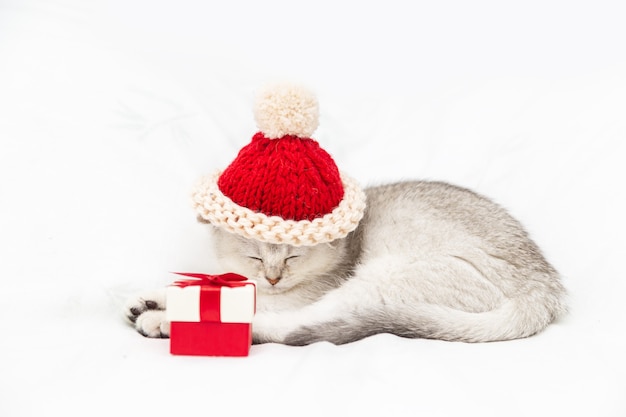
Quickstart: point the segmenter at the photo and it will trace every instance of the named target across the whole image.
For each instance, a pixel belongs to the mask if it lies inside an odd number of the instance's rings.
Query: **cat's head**
[[[315,285],[315,281],[323,278],[342,262],[344,258],[344,242],[340,240],[329,243],[324,243],[313,246],[297,247],[285,244],[281,245],[270,244],[244,238],[217,228],[213,227],[216,254],[221,264],[227,271],[237,273],[257,282],[257,289],[261,292],[277,294],[282,293],[302,284],[311,284]]]

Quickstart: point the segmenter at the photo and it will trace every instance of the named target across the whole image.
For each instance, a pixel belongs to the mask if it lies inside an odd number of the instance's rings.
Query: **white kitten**
[[[215,235],[216,253],[226,272],[235,272],[255,280],[258,288],[257,312],[253,324],[254,343],[273,342],[301,345],[323,340],[338,344],[350,342],[378,333],[386,332],[405,337],[433,338],[453,341],[482,342],[527,337],[542,330],[565,310],[564,300],[565,292],[557,273],[517,221],[498,205],[468,190],[438,182],[406,182],[366,189],[367,209],[357,229],[344,239],[311,247],[266,244],[240,237],[210,226]],[[126,316],[144,336],[167,337],[170,327],[165,320],[163,292],[131,300],[126,307]]]

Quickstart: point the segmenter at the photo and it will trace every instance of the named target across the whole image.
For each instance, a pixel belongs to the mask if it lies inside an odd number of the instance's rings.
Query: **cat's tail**
[[[513,299],[509,299],[493,310],[475,313],[467,312],[446,307],[433,305],[423,305],[416,308],[399,311],[395,317],[390,317],[392,324],[388,332],[407,337],[416,337],[466,342],[485,342],[517,339],[531,336],[541,331],[564,312],[565,308],[561,300],[555,299],[545,303],[525,296]]]
[[[421,304],[412,306],[404,305],[397,308],[374,309],[332,322],[303,327],[292,333],[286,338],[285,343],[295,345],[304,345],[319,341],[329,341],[335,344],[349,343],[379,333],[391,333],[402,337],[435,339],[465,342],[484,342],[508,340],[528,337],[541,331],[565,310],[563,300],[558,296],[548,299],[538,299],[531,294],[507,300],[493,310],[475,313],[463,311],[439,305]]]

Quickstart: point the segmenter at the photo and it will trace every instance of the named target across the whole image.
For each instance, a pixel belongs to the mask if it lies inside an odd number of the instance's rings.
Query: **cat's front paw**
[[[124,316],[135,328],[139,333],[146,337],[159,338],[169,337],[169,324],[166,320],[165,307],[166,309],[165,296],[165,290],[158,290],[153,292],[132,298],[127,302],[124,308]]]
[[[282,343],[286,334],[285,329],[280,320],[281,316],[272,312],[257,312],[253,320],[253,344],[272,343]]]
[[[135,324],[136,330],[145,337],[156,338],[169,338],[170,330],[170,324],[166,319],[166,314],[164,310],[148,310],[137,317]]]

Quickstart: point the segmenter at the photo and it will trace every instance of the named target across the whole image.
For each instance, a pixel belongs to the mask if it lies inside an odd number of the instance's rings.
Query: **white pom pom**
[[[266,87],[258,94],[254,108],[254,114],[258,129],[269,139],[276,139],[288,135],[292,135],[302,138],[309,138],[318,127],[319,119],[319,111],[317,99],[313,94],[302,86],[291,84],[279,84]]]

